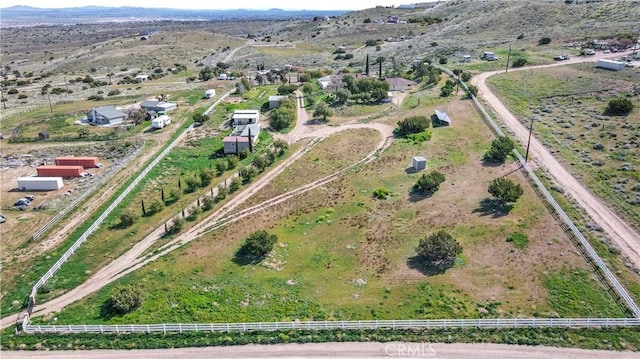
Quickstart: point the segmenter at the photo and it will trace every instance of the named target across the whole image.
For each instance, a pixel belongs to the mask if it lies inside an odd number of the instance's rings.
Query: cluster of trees
[[[286,95],[294,93],[298,88],[298,86],[294,84],[283,84],[277,88],[277,91],[279,95]]]
[[[426,131],[430,125],[430,120],[425,116],[412,116],[399,121],[396,128],[394,130],[394,135],[401,137],[406,137],[411,134],[414,134]]]
[[[365,78],[355,79],[349,75],[343,76],[343,82],[349,95],[349,98],[357,102],[364,103],[377,103],[387,98],[387,94],[389,90],[389,84],[385,81],[374,78]]]
[[[441,92],[440,96],[443,97],[447,97],[451,95],[458,84],[456,80],[450,79],[448,79],[445,83],[445,85],[441,88]]]
[[[440,23],[444,21],[443,17],[437,16],[422,16],[424,17],[409,18],[408,21],[410,23],[418,23],[422,25],[428,25]]]
[[[512,67],[518,68],[516,67],[522,67],[526,65],[527,64],[527,60],[524,58],[516,58],[512,63]]]
[[[414,80],[418,82],[425,82],[428,84],[434,84],[439,82],[441,73],[441,70],[433,66],[430,59],[424,61],[413,65],[411,71],[414,77]]]
[[[251,182],[253,178],[260,174],[276,161],[277,158],[283,155],[288,147],[287,143],[282,140],[275,140],[273,146],[265,151],[265,153],[256,155],[250,164],[239,170],[239,174],[243,183],[247,183]]]
[[[270,126],[277,131],[282,130],[287,128],[296,122],[297,118],[297,110],[296,106],[295,99],[289,97],[280,101],[279,107],[271,111],[270,120]]]

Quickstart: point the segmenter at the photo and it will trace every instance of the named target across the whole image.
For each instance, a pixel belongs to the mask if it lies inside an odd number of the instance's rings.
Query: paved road
[[[598,197],[594,194],[563,165],[536,137],[534,129],[534,135],[531,139],[530,154],[538,165],[547,169],[554,181],[564,189],[567,194],[577,201],[580,206],[585,209],[594,222],[598,224],[611,239],[636,266],[640,268],[640,235]],[[526,144],[529,133],[528,128],[519,121],[490,89],[485,81],[488,77],[504,71],[495,71],[477,75],[471,81],[479,87],[479,95],[492,106],[496,113],[513,132],[515,136],[522,144]],[[510,71],[516,71],[562,65],[570,63],[594,61],[600,58],[608,57],[612,55],[600,53],[592,57],[577,57],[570,60],[547,65],[510,69]],[[617,57],[630,54],[629,52],[615,54]]]
[[[29,359],[33,358],[62,359],[90,358],[95,359],[141,359],[145,358],[163,359],[186,358],[194,359],[205,358],[353,358],[415,357],[438,359],[460,359],[517,358],[538,359],[562,358],[603,359],[611,358],[622,359],[637,359],[639,353],[547,347],[485,344],[397,343],[382,343],[369,342],[365,343],[323,343],[301,344],[257,345],[151,350],[116,350],[13,352],[2,352],[2,359]]]

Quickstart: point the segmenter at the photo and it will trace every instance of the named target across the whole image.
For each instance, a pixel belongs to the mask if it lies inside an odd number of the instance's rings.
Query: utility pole
[[[526,151],[525,158],[525,163],[529,162],[528,161],[529,150],[532,133],[533,128],[533,124],[534,118],[532,117],[531,119],[528,139]]]
[[[48,100],[50,107],[50,111],[53,112],[52,105],[50,97],[50,95],[51,94],[47,93]]]
[[[511,54],[511,45],[509,45],[509,49],[507,61],[506,65],[505,74],[508,71],[510,58]]]
[[[68,84],[68,82],[65,74],[64,79],[65,84],[66,92],[69,93]]]
[[[4,97],[4,89],[0,89],[0,95],[1,101],[3,105],[3,108],[6,110],[7,109],[6,104],[6,99]]]

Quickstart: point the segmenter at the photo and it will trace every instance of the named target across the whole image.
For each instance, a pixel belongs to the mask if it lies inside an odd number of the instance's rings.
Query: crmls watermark
[[[436,357],[436,351],[434,348],[432,343],[389,343],[384,348],[384,352],[387,356],[392,357],[429,357],[433,358]]]

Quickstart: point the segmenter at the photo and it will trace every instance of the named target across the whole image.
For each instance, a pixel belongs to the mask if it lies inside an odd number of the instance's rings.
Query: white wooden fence
[[[372,320],[350,321],[255,322],[243,323],[214,323],[202,324],[194,323],[154,324],[84,325],[26,325],[23,329],[24,333],[33,334],[97,333],[176,333],[199,332],[236,332],[259,331],[297,330],[346,330],[363,329],[376,330],[381,329],[386,330],[403,329],[407,330],[418,329],[442,329],[465,328],[495,329],[522,328],[599,328],[622,327],[640,327],[640,318],[527,318],[503,319],[496,319],[445,319],[423,320]]]

